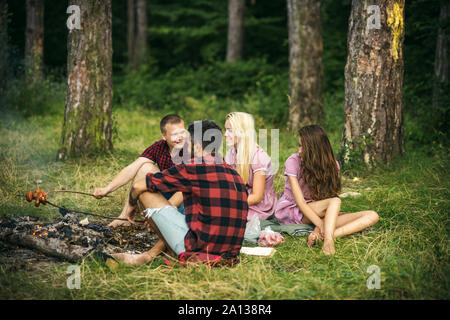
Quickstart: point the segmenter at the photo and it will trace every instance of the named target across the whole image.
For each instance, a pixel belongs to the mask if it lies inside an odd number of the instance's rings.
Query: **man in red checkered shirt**
[[[153,173],[167,169],[174,166],[172,158],[172,154],[176,154],[184,146],[186,135],[185,127],[182,118],[174,114],[168,114],[160,122],[160,128],[163,139],[156,142],[150,146],[132,163],[120,171],[106,187],[102,188],[96,188],[94,192],[94,196],[99,199],[114,191],[133,180],[134,182],[140,180],[148,173]],[[178,193],[165,193],[164,196],[174,205],[183,210],[181,191]],[[122,211],[119,217],[123,219],[127,217],[130,209],[127,198]],[[115,227],[125,224],[129,226],[130,222],[119,220],[115,220],[108,226]]]
[[[190,159],[183,158],[183,163],[158,173],[150,174],[133,184],[129,197],[130,207],[136,208],[138,198],[145,207],[147,220],[169,249],[180,258],[199,257],[201,261],[219,259],[226,259],[236,262],[243,242],[248,213],[247,192],[244,182],[237,172],[224,162],[222,157],[216,151],[222,143],[222,131],[213,121],[204,120],[195,122],[189,126],[191,153],[195,156]],[[120,253],[113,256],[129,265],[138,265],[151,261],[154,257],[150,251],[142,254],[135,255]],[[160,192],[174,192],[180,190],[183,194],[185,209],[185,217],[162,196]],[[130,211],[129,220],[134,222],[134,212]],[[217,146],[211,149],[211,145]]]

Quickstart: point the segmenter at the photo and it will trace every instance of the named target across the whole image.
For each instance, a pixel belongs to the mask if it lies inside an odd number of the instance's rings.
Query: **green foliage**
[[[321,0],[322,16],[321,14],[322,24],[323,50],[324,78],[324,91],[329,92],[344,90],[344,72],[347,56],[347,39],[348,21],[351,10],[351,0]]]
[[[180,64],[195,67],[208,63],[225,60],[227,39],[228,17],[228,1],[190,0],[155,0],[148,3],[149,9],[149,27],[151,54],[159,63],[161,70],[168,70]],[[286,66],[288,53],[285,2],[279,1],[261,0],[252,5],[248,3],[245,15],[245,56],[249,59],[267,57],[270,63]]]
[[[115,79],[115,99],[116,103],[127,107],[142,106],[147,108],[171,110],[181,113],[192,114],[196,104],[191,101],[203,101],[204,108],[203,112],[218,110],[229,110],[240,107],[249,111],[273,124],[280,124],[286,119],[288,84],[287,71],[281,72],[274,66],[267,63],[265,59],[253,59],[245,61],[229,64],[222,61],[216,61],[196,69],[185,65],[178,66],[164,73],[158,74],[152,66],[146,66],[134,73],[128,73]]]
[[[346,142],[340,149],[339,153],[337,157],[340,161],[341,165],[341,172],[351,175],[356,175],[360,174],[368,169],[368,167],[363,158],[364,156],[364,152],[371,144],[371,138],[367,133],[363,133],[361,137],[350,142]]]
[[[7,88],[2,95],[0,91],[0,109],[12,111],[26,117],[29,117],[33,115],[44,115],[48,113],[56,113],[60,114],[64,111],[65,88],[65,83],[61,81],[61,80],[49,75],[47,78],[42,80],[29,82],[23,78],[9,79],[7,83]]]
[[[440,104],[433,104],[432,98],[433,92],[433,86],[435,82],[434,69],[437,34],[439,23],[440,0],[417,0],[406,4],[405,11],[406,17],[404,51],[405,72],[404,76],[403,99],[405,122],[404,132],[406,140],[417,146],[435,143],[448,146],[450,142],[448,138],[450,131],[450,105],[449,88],[444,89],[444,97]]]

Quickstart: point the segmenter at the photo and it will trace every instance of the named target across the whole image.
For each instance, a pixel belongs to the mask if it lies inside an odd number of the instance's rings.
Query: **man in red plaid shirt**
[[[133,180],[134,182],[144,177],[148,173],[152,173],[165,170],[175,165],[172,159],[172,154],[176,154],[179,150],[183,148],[186,136],[186,132],[183,119],[174,114],[169,114],[162,118],[160,122],[160,128],[162,136],[162,140],[157,141],[146,149],[136,160],[120,171],[106,187],[102,188],[96,188],[94,192],[94,196],[99,199],[114,191]],[[175,194],[171,193],[165,193],[164,196],[173,204],[180,208],[183,212],[181,192]],[[130,209],[128,205],[128,200],[126,200],[122,211],[118,218],[126,218]],[[116,227],[124,224],[129,226],[129,222],[121,220],[115,220],[108,225],[111,227]]]
[[[237,172],[225,163],[220,155],[214,151],[218,148],[210,148],[210,145],[221,146],[222,140],[222,131],[213,121],[204,120],[195,122],[189,126],[191,153],[195,156],[184,163],[158,173],[148,174],[145,178],[134,183],[129,196],[130,207],[136,208],[137,200],[145,205],[148,221],[169,249],[180,258],[194,257],[210,261],[215,258],[237,260],[243,241],[248,213],[247,194],[244,182]],[[185,208],[185,216],[179,213],[159,192],[182,191]],[[137,265],[151,261],[154,257],[150,251],[139,255],[122,254],[114,254],[115,258],[131,265]],[[130,211],[129,220],[134,223],[134,212]],[[215,141],[209,142],[213,136]]]

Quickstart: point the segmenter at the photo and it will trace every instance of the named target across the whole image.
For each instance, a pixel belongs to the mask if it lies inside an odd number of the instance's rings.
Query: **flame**
[[[38,237],[46,236],[48,235],[48,231],[44,230],[40,230],[42,229],[42,226],[38,225],[37,224],[33,233],[33,236],[40,236]]]

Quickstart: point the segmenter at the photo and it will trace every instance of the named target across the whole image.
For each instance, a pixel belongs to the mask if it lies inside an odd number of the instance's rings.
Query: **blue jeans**
[[[176,193],[174,192],[161,192],[162,195],[168,200]],[[182,203],[178,208],[178,210],[181,214],[185,215],[184,203]]]
[[[156,225],[167,243],[172,250],[178,255],[186,250],[184,244],[184,240],[189,228],[185,220],[185,215],[181,214],[174,206],[164,206],[166,207],[151,209],[147,209],[146,217],[150,216],[153,221]]]

